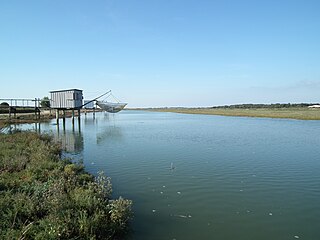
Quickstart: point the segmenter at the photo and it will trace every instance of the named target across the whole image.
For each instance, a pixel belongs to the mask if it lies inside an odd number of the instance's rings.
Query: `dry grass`
[[[212,115],[231,116],[252,117],[275,118],[299,119],[302,120],[320,120],[320,109],[312,109],[305,107],[299,107],[295,108],[277,108],[273,109],[267,108],[243,109],[235,109],[213,108],[171,108],[151,109],[147,109],[151,111],[166,112],[170,112],[190,114],[203,114]]]

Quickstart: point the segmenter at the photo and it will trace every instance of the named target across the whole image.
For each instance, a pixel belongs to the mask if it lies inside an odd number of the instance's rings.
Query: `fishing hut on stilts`
[[[72,124],[74,124],[75,115],[75,111],[77,111],[77,116],[80,123],[80,112],[83,105],[83,91],[78,89],[69,89],[67,90],[50,91],[50,106],[51,108],[56,110],[56,116],[57,124],[59,124],[60,113],[62,112],[63,123],[65,124],[66,112],[67,111],[71,110],[72,112]]]
[[[128,103],[121,103],[117,100],[116,102],[109,102],[105,100],[97,101],[104,96],[108,97],[112,96],[115,98],[111,93],[111,90],[91,100],[83,102],[83,91],[78,89],[68,89],[64,90],[52,91],[50,93],[50,104],[51,108],[56,110],[56,116],[57,124],[59,125],[60,112],[62,112],[63,123],[65,124],[66,112],[72,110],[72,123],[74,126],[75,112],[76,110],[80,127],[80,121],[81,109],[86,106],[93,105],[91,104],[95,102],[97,106],[103,110],[111,113],[115,113],[121,111]]]

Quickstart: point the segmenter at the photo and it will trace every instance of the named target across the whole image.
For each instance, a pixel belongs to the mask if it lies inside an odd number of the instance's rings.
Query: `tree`
[[[40,103],[41,107],[46,108],[50,108],[50,99],[47,97],[43,97],[43,98]]]
[[[7,102],[3,102],[0,104],[0,108],[9,108],[9,104]]]

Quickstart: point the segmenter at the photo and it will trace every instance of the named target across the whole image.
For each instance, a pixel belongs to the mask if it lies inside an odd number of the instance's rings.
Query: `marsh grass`
[[[100,172],[96,178],[85,172],[83,166],[61,158],[61,147],[51,141],[51,137],[29,132],[19,132],[12,134],[0,134],[0,239],[119,239],[128,231],[128,223],[132,215],[131,208],[132,202],[122,198],[111,200],[112,187],[110,179]]]
[[[320,120],[320,109],[312,109],[305,107],[294,107],[290,108],[252,108],[248,109],[230,108],[171,108],[151,109],[151,111],[170,112],[190,114],[204,114],[211,115],[232,116],[253,117],[276,118],[298,119],[303,120]]]

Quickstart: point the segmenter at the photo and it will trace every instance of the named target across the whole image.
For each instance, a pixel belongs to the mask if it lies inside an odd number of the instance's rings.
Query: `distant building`
[[[310,105],[312,106],[308,106],[308,108],[320,108],[320,105]]]
[[[76,89],[70,89],[66,90],[52,91],[50,93],[50,104],[51,108],[58,109],[78,109],[82,108],[83,104],[83,97],[82,90]]]

